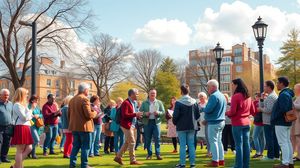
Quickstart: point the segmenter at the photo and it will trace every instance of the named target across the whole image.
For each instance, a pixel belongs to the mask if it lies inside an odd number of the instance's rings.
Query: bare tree
[[[134,69],[133,71],[133,75],[135,83],[138,86],[144,91],[148,93],[151,88],[151,87],[155,85],[155,75],[162,61],[162,56],[160,52],[156,50],[151,49],[147,49],[139,52],[135,54],[133,59],[132,60],[132,64]]]
[[[210,49],[210,47],[204,47],[198,54],[196,59],[194,59],[196,63],[197,64],[191,65],[189,65],[188,70],[189,68],[189,72],[192,78],[196,79],[200,82],[200,86],[202,89],[203,90],[207,92],[207,81],[211,79],[215,79],[217,76],[217,67],[215,58],[213,53]]]
[[[186,69],[188,65],[188,64],[187,60],[184,59],[180,59],[182,60],[178,60],[176,63],[177,67],[177,72],[176,74],[177,78],[180,82],[180,84],[185,84],[186,82]]]
[[[109,92],[112,87],[116,84],[122,81],[128,77],[126,73],[126,68],[124,58],[132,53],[132,49],[131,45],[118,42],[111,36],[106,34],[102,34],[94,36],[91,46],[88,50],[88,55],[86,56],[80,55],[79,57],[80,59],[79,64],[87,74],[93,81],[97,88],[97,95],[102,98],[109,98]]]
[[[86,10],[85,6],[86,2],[85,0],[45,0],[41,1],[23,0],[2,0],[0,3],[0,58],[8,69],[9,75],[3,77],[13,82],[14,89],[24,85],[26,72],[31,68],[31,56],[30,52],[32,47],[31,40],[30,28],[23,26],[18,23],[19,21],[36,22],[38,27],[37,34],[37,41],[38,47],[45,47],[54,46],[58,53],[60,53],[65,56],[69,55],[72,51],[71,42],[74,36],[77,36],[77,34],[92,27],[89,21],[91,17],[91,12]],[[20,62],[24,63],[23,69],[21,70],[21,74],[18,74],[17,64]],[[71,38],[69,33],[73,31]]]

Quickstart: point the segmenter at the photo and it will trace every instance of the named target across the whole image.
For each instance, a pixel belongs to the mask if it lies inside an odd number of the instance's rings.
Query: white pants
[[[282,152],[282,164],[286,165],[293,164],[293,150],[290,138],[290,131],[291,127],[289,126],[275,126],[275,130],[277,139]]]

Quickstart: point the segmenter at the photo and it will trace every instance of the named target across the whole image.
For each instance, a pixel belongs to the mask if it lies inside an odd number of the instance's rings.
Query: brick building
[[[98,93],[96,87],[92,81],[86,77],[86,75],[81,69],[68,67],[66,66],[64,61],[60,61],[60,63],[54,63],[52,59],[47,57],[41,57],[37,65],[36,87],[36,92],[40,99],[39,105],[42,106],[47,100],[47,95],[51,93],[56,95],[59,105],[65,97],[69,95],[74,95],[77,93],[77,89],[78,85],[82,82],[87,82],[90,86],[90,96]],[[5,79],[0,79],[0,89],[4,88],[8,88],[11,92],[12,97],[14,90],[13,86],[11,82]],[[30,94],[31,86],[31,73],[29,69],[26,75],[26,79],[25,83],[23,87],[27,88]],[[22,69],[23,64],[20,62],[18,69]]]
[[[258,52],[251,51],[251,49],[247,47],[245,43],[235,45],[229,50],[225,50],[222,60],[220,70],[221,71],[220,76],[221,80],[220,89],[223,93],[228,93],[226,94],[232,95],[231,81],[236,78],[242,78],[245,82],[248,87],[249,91],[251,95],[259,91],[259,71]],[[206,81],[213,78],[217,80],[217,66],[212,49],[208,51],[193,50],[189,51],[189,63],[186,69],[186,80],[190,87],[192,96],[196,97],[198,92],[202,91],[206,91]],[[275,79],[275,69],[274,65],[270,61],[270,56],[264,55],[264,75],[265,80]]]

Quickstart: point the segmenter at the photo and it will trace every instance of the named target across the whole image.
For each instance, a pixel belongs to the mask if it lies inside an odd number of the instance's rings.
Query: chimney
[[[64,69],[65,65],[65,61],[63,60],[61,60],[60,63],[60,68],[63,69]]]
[[[19,65],[19,69],[23,69],[24,65],[24,63],[20,62]]]
[[[43,65],[47,64],[48,65],[53,64],[53,62],[50,58],[46,57],[41,57],[41,64],[45,64]]]

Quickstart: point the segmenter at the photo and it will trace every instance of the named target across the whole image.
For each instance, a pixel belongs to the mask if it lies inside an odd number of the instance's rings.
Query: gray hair
[[[83,82],[79,84],[78,89],[78,93],[83,93],[86,89],[90,89],[90,87],[87,83]]]
[[[9,95],[10,93],[11,92],[7,89],[1,89],[0,94],[1,95],[3,95],[6,91]]]
[[[129,88],[128,95],[129,96],[130,96],[134,94],[138,93],[138,89],[134,88],[130,89]]]
[[[209,82],[208,80],[207,85],[212,86],[214,86],[218,89],[219,88],[219,84],[217,80],[213,79],[209,80]]]

